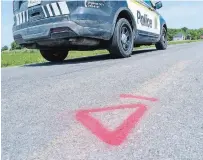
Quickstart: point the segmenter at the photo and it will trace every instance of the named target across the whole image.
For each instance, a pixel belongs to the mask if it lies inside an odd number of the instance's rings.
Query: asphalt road
[[[80,159],[91,160],[138,160],[142,159],[147,160],[203,160],[203,42],[186,44],[170,46],[167,50],[163,51],[149,50],[135,51],[131,58],[123,59],[109,59],[108,56],[100,56],[66,61],[62,64],[54,64],[48,63],[29,65],[21,67],[5,68],[1,69],[2,75],[2,160],[63,160],[67,159],[74,160]],[[135,96],[140,96],[151,97],[155,99],[139,99],[144,97],[128,98],[122,98],[122,94],[129,94]],[[138,112],[140,104],[146,108],[141,112],[137,114],[137,119],[132,117]],[[120,136],[118,135],[121,131],[116,129],[124,124],[127,120],[129,123],[124,127]],[[81,109],[87,109],[87,112],[82,112]],[[128,108],[129,104],[134,107]],[[90,113],[88,109],[93,109]]]

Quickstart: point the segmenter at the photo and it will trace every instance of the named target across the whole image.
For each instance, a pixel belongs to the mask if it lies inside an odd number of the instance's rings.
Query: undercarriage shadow
[[[25,65],[24,67],[29,67],[46,66],[58,65],[71,64],[83,63],[92,62],[99,61],[112,60],[110,54],[106,54],[104,55],[98,55],[94,56],[84,57],[77,58],[64,60],[63,62],[59,63],[50,62],[38,63]],[[156,50],[157,49],[143,49],[141,50],[137,50],[133,51],[132,56],[139,54],[150,52],[152,52]]]

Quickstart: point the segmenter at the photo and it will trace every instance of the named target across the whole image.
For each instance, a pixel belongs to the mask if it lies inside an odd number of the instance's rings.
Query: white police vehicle
[[[155,44],[157,49],[162,50],[167,48],[167,28],[165,20],[162,17],[156,10],[162,7],[162,2],[153,3],[149,0],[79,0],[59,0],[55,1],[31,0],[24,1],[18,0],[14,0],[13,4],[14,18],[13,32],[14,40],[23,47],[40,49],[42,56],[49,61],[63,61],[67,56],[69,50],[83,50],[104,49],[108,49],[110,53],[113,57],[122,57],[120,58],[129,57],[132,53],[133,47],[139,45],[146,45]]]

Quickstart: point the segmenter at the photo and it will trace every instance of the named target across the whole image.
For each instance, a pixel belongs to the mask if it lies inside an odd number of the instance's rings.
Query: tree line
[[[23,48],[15,42],[16,41],[13,41],[10,46],[11,46],[10,49],[11,50],[19,50]],[[2,51],[9,50],[9,47],[6,45],[2,47],[1,50]]]
[[[185,27],[184,27],[180,29],[168,29],[167,32],[167,37],[168,41],[172,41],[174,36],[179,33],[181,33],[186,37],[190,37],[192,41],[193,40],[197,40],[202,38],[200,37],[203,36],[203,28],[197,29],[189,29]]]
[[[167,37],[168,41],[172,41],[174,36],[179,33],[182,33],[186,36],[184,37],[188,37],[192,40],[197,40],[201,38],[202,35],[203,37],[203,28],[197,29],[189,29],[186,27],[184,27],[180,29],[174,29],[168,28],[167,33]],[[21,49],[23,48],[19,45],[15,42],[15,41],[11,43],[11,47],[10,50],[16,50]],[[9,50],[9,47],[6,45],[2,47],[1,50],[2,51]]]

